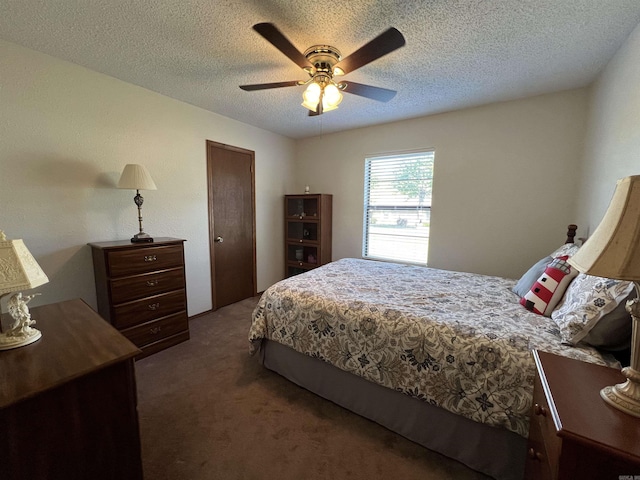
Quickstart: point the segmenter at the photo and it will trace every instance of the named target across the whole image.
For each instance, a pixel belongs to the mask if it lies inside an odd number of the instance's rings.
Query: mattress
[[[358,259],[343,259],[284,280],[265,290],[254,312],[249,335],[252,352],[256,352],[262,339],[273,341],[369,381],[482,424],[506,429],[523,437],[527,436],[535,370],[530,350],[537,349],[598,364],[615,366],[616,362],[590,347],[578,348],[562,344],[557,327],[551,319],[528,311],[519,304],[519,299],[511,290],[516,281],[498,277]]]

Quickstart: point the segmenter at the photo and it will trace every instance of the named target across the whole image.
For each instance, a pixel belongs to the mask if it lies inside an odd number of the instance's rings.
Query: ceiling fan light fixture
[[[322,92],[322,89],[320,85],[312,81],[307,87],[303,93],[303,101],[302,106],[310,110],[315,112],[320,101],[320,97]]]
[[[326,110],[337,108],[337,107],[341,102],[343,97],[342,94],[338,88],[334,83],[330,83],[324,88],[323,101],[323,108]]]
[[[336,104],[335,106],[329,105],[324,102],[323,101],[323,105],[322,112],[324,113],[328,111],[334,110],[338,108],[338,107]]]
[[[303,93],[303,101],[302,105],[313,112],[317,112],[319,102],[322,101],[322,111],[324,112],[337,109],[343,98],[342,94],[337,86],[333,82],[323,87],[320,83],[312,82]]]

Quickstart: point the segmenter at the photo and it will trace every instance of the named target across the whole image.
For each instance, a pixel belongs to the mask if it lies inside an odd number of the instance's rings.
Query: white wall
[[[140,163],[147,166],[159,190],[144,192],[143,214],[145,231],[154,236],[173,236],[187,239],[185,247],[189,315],[193,315],[211,308],[205,143],[207,139],[255,151],[256,167],[257,267],[259,292],[283,277],[283,232],[282,195],[291,190],[294,148],[292,140],[209,112],[64,61],[0,40],[0,228],[11,238],[22,238],[49,277],[50,282],[37,290],[43,294],[31,304],[43,304],[79,297],[96,307],[91,256],[87,242],[127,239],[138,230],[134,192],[114,188],[125,163]]]
[[[578,220],[588,227],[591,234],[600,222],[610,202],[617,180],[626,176],[640,174],[640,61],[640,27],[639,25],[609,63],[591,89],[589,117],[586,146],[582,165],[578,207]]]
[[[309,183],[313,192],[334,193],[333,258],[360,257],[362,244],[364,161],[366,155],[417,149],[435,149],[435,160],[429,266],[517,278],[533,263],[560,245],[565,239],[566,225],[575,222],[575,193],[578,187],[575,176],[583,148],[588,91],[583,88],[564,92],[486,106],[306,139],[297,143],[297,192]],[[339,114],[339,110],[325,115]]]
[[[185,237],[190,316],[211,308],[208,248],[205,140],[210,139],[256,151],[258,289],[262,290],[282,277],[282,194],[299,192],[308,183],[314,192],[334,193],[334,259],[361,255],[364,157],[371,154],[426,148],[436,149],[430,266],[515,277],[563,240],[566,223],[578,222],[581,236],[594,229],[603,215],[618,178],[640,172],[640,47],[640,30],[638,26],[592,88],[569,91],[307,139],[296,142],[171,99],[69,63],[0,40],[0,227],[12,238],[23,238],[52,280],[37,290],[44,294],[32,303],[37,305],[79,296],[95,307],[91,260],[86,242],[128,238],[138,230],[132,192],[114,189],[121,170],[125,163],[144,163],[150,170],[160,190],[145,192],[144,218],[146,230],[153,235]]]

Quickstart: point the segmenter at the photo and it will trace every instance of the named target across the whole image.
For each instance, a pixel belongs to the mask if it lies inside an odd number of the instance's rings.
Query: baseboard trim
[[[203,312],[188,317],[188,320],[189,322],[200,317],[213,313],[213,311],[214,310],[210,309]]]

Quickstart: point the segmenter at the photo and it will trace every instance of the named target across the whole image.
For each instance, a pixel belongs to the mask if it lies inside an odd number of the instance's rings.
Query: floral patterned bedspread
[[[337,367],[389,388],[399,391],[478,422],[505,428],[527,437],[535,371],[531,350],[538,349],[593,363],[615,365],[611,359],[605,359],[594,349],[562,345],[558,329],[552,319],[527,311],[518,302],[519,298],[511,290],[516,281],[497,277],[357,259],[343,259],[277,283],[266,290],[255,309],[249,335],[252,353],[258,350],[260,339],[266,338],[288,346],[304,354],[321,359]]]

